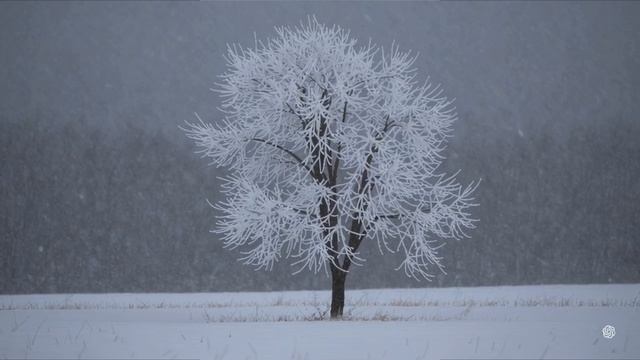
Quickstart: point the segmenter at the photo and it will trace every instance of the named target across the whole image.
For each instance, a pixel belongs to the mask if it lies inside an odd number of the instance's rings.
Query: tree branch
[[[336,152],[335,153],[335,158],[333,162],[333,170],[331,176],[331,180],[333,185],[335,185],[337,178],[338,170],[340,162],[340,154],[342,146],[342,143],[338,143]],[[342,119],[342,123],[345,123],[346,120],[347,110],[348,101],[345,101],[343,108]]]
[[[390,75],[385,75],[361,80],[357,82],[351,86],[349,91],[353,91],[353,89],[361,84],[366,82],[367,81],[380,79],[391,78],[392,78],[398,75],[397,74],[394,74]]]
[[[362,209],[356,211],[353,216],[350,230],[350,234],[348,246],[352,254],[356,252],[366,234],[367,228],[363,231],[362,227],[363,223],[359,218],[362,212],[366,211],[369,202],[365,202]],[[378,149],[375,144],[371,146],[369,154],[366,159],[364,168],[361,177],[361,181],[358,188],[358,196],[362,196],[369,182],[369,169],[373,160],[374,153],[377,153]],[[382,130],[376,138],[379,142],[394,124],[388,115],[385,119],[385,124]],[[352,256],[346,255],[343,261],[342,268],[347,272],[352,262]]]
[[[314,175],[313,171],[312,170],[308,165],[304,164],[303,160],[297,155],[293,152],[277,144],[275,144],[267,140],[262,139],[258,138],[252,138],[248,140],[250,140],[264,143],[271,146],[283,151],[292,157],[297,161],[297,164],[303,167],[307,170],[308,170],[312,177],[318,181],[320,181]]]
[[[302,128],[303,129],[306,127],[307,123],[302,116],[295,111],[289,103],[285,103],[288,108],[290,113],[295,115],[299,118],[301,122]]]
[[[383,219],[395,219],[400,218],[400,215],[398,214],[395,214],[391,215],[383,215],[377,216],[373,219],[375,220]]]
[[[328,89],[320,84],[311,74],[305,72],[304,75],[309,78],[321,89],[325,91],[328,91]],[[304,72],[304,70],[300,65],[296,64],[296,65],[300,70]]]

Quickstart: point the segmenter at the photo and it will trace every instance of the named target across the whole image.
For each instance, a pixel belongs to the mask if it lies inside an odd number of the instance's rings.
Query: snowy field
[[[640,284],[624,285],[570,285],[424,289],[396,289],[348,291],[345,321],[327,321],[329,293],[325,291],[254,293],[32,295],[0,296],[0,359],[73,359],[77,358],[100,359],[540,359],[640,359]],[[612,339],[603,338],[602,327],[608,324],[615,326],[616,334]]]

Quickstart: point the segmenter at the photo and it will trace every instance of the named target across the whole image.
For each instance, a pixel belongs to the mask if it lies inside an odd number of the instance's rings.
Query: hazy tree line
[[[490,137],[484,144],[462,143],[460,156],[472,174],[484,178],[478,191],[481,207],[478,212],[481,222],[472,240],[450,246],[452,277],[459,277],[458,284],[586,283],[637,282],[640,278],[640,157],[639,126],[617,118],[608,122],[587,126],[576,125],[568,135],[561,136],[542,131],[528,136],[484,136],[468,137],[476,140]]]
[[[216,176],[223,175],[193,154],[192,145],[182,137],[170,138],[163,132],[151,133],[134,125],[112,134],[80,120],[61,125],[41,119],[18,122],[0,120],[0,189],[1,293],[62,292],[215,291],[327,288],[329,279],[304,273],[294,276],[288,263],[281,263],[271,272],[258,272],[237,262],[238,253],[224,250],[209,231],[216,216],[205,200],[218,196]],[[482,205],[475,210],[480,222],[471,239],[448,243],[442,250],[447,273],[429,284],[408,279],[402,272],[393,272],[399,261],[395,256],[376,256],[377,246],[364,244],[361,249],[369,254],[366,269],[354,268],[352,287],[458,286],[549,283],[640,282],[640,220],[640,155],[639,128],[635,123],[612,120],[607,124],[577,127],[567,136],[559,137],[543,131],[525,136],[467,136],[461,142],[453,140],[447,165],[453,170],[462,169],[466,179],[483,178],[476,197]]]

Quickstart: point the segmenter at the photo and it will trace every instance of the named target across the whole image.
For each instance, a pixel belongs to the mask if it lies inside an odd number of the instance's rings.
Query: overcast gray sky
[[[162,2],[106,3],[100,2],[0,3],[0,63],[0,113],[5,121],[17,121],[24,116],[45,116],[53,121],[72,121],[83,116],[96,125],[117,128],[120,122],[132,120],[149,128],[162,127],[177,134],[176,125],[192,118],[195,111],[211,121],[216,119],[218,98],[208,90],[225,69],[223,57],[226,43],[252,44],[255,36],[261,40],[273,34],[273,27],[298,23],[313,14],[321,21],[351,29],[354,37],[389,46],[394,40],[401,48],[421,53],[417,64],[422,74],[443,85],[449,96],[456,98],[463,128],[471,131],[495,129],[516,136],[519,128],[524,134],[542,127],[563,132],[574,125],[605,121],[612,116],[632,117],[639,113],[640,51],[637,40],[640,36],[639,2],[465,2],[443,3],[419,2],[239,2],[176,3]]]

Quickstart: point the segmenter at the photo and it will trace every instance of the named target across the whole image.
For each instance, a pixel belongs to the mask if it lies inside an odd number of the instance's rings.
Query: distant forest
[[[216,213],[205,200],[215,201],[219,195],[217,176],[225,174],[194,154],[190,141],[130,125],[123,131],[109,133],[85,121],[53,122],[42,120],[0,121],[0,198],[1,293],[140,292],[168,292],[325,289],[330,278],[306,272],[294,276],[290,263],[283,259],[271,272],[257,271],[238,262],[239,252],[225,250],[210,229],[214,226]],[[460,169],[465,179],[483,179],[476,194],[480,205],[474,212],[480,222],[469,239],[448,243],[441,250],[447,274],[439,274],[433,282],[417,282],[394,270],[400,262],[393,254],[380,255],[375,244],[363,244],[364,267],[355,267],[348,288],[508,285],[512,284],[640,282],[640,133],[638,123],[613,120],[607,124],[577,127],[564,139],[541,133],[521,137],[495,137],[483,143],[458,142],[454,136],[446,163],[448,173]]]

